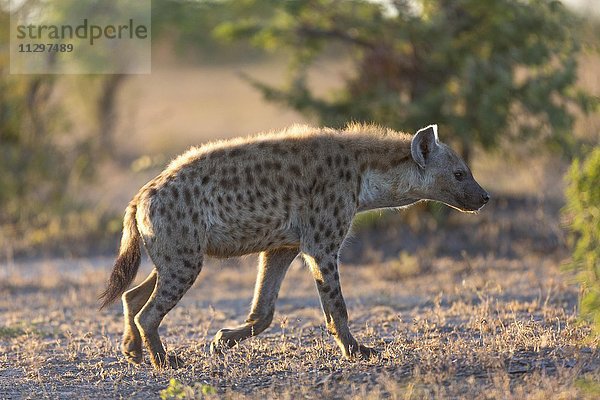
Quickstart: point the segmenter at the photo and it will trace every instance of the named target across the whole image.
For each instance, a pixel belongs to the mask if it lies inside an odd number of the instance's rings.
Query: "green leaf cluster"
[[[36,237],[35,242],[41,242],[53,232],[59,232],[78,212],[69,195],[75,185],[92,177],[94,170],[92,159],[93,139],[80,135],[70,135],[73,130],[59,99],[56,89],[57,78],[49,75],[9,75],[9,11],[0,7],[0,49],[7,49],[0,52],[0,251],[12,249],[16,241],[23,242],[25,237]]]
[[[596,332],[600,334],[600,147],[596,147],[583,161],[575,160],[572,165],[567,175],[568,185],[566,192],[567,202],[564,212],[571,221],[569,227],[572,233],[571,240],[574,248],[572,258],[569,267],[578,272],[578,278],[582,286],[583,292],[581,300],[581,312],[584,317],[591,319],[594,323]]]
[[[246,41],[267,50],[284,50],[290,54],[289,79],[285,85],[274,86],[248,78],[269,100],[278,102],[330,126],[343,126],[350,120],[377,122],[396,129],[413,131],[433,121],[440,124],[446,138],[451,137],[461,145],[465,156],[476,145],[489,149],[497,147],[504,137],[515,142],[537,139],[555,148],[567,151],[573,146],[572,129],[575,110],[590,111],[595,99],[576,88],[579,20],[558,1],[544,0],[427,0],[380,2],[361,0],[290,0],[283,2],[268,0],[245,0],[237,3],[238,17],[222,23],[213,30],[219,38]],[[348,58],[352,65],[342,86],[325,97],[309,85],[308,72],[319,67],[319,56]]]
[[[187,385],[174,378],[170,378],[168,387],[160,391],[160,396],[162,400],[175,399],[200,399],[210,397],[214,397],[217,393],[216,389],[212,386],[206,384],[194,383],[193,386]]]

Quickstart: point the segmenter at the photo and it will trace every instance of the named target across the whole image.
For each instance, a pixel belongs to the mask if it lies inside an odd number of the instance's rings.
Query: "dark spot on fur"
[[[338,153],[335,158],[335,165],[339,167],[341,163],[341,157]]]
[[[190,191],[189,188],[185,187],[183,192],[184,194],[184,199],[186,203],[188,206],[191,205],[192,201],[192,196]]]
[[[299,166],[295,165],[291,165],[289,168],[290,173],[299,177],[301,176],[301,170]]]
[[[329,262],[326,268],[328,272],[333,272],[336,268],[335,263],[333,262]]]
[[[229,151],[229,155],[230,157],[234,157],[239,155],[242,154],[242,150],[239,148],[234,148]]]

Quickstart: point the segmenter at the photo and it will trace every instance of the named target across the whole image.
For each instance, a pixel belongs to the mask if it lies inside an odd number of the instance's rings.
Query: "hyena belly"
[[[247,205],[242,204],[229,214],[216,216],[211,222],[207,231],[205,253],[210,256],[217,257],[230,257],[259,252],[274,248],[298,246],[300,239],[299,229],[292,219],[286,217],[284,213],[277,210],[270,210],[264,209],[259,212],[250,213],[247,209]]]

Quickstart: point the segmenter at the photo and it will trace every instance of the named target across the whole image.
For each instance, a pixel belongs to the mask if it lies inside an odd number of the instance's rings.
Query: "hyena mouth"
[[[457,202],[456,204],[452,204],[448,203],[445,202],[446,205],[454,209],[463,213],[467,213],[476,214],[484,207],[482,206],[479,208],[472,208],[465,205],[463,205]]]
[[[469,204],[465,201],[466,199],[455,196],[454,199],[454,204],[451,204],[445,203],[449,206],[461,212],[466,213],[476,214],[477,213],[482,209],[485,204],[482,205],[477,207],[478,206],[473,206]]]

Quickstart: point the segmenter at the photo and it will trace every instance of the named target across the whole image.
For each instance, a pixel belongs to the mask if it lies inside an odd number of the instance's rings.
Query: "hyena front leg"
[[[338,270],[338,249],[334,249],[336,250],[329,253],[321,252],[315,252],[311,254],[304,253],[303,256],[310,268],[316,283],[322,306],[328,331],[333,335],[344,356],[349,359],[358,356],[368,358],[376,354],[375,350],[365,346],[359,345],[351,333],[348,326],[348,315],[346,305],[342,294]]]
[[[271,325],[275,308],[275,304],[281,284],[290,265],[299,252],[299,248],[282,248],[262,252],[259,259],[258,272],[251,309],[246,322],[238,327],[233,329],[223,328],[216,335],[211,344],[211,353],[218,353],[221,349],[233,347],[237,343],[249,337],[258,335]]]
[[[139,285],[129,290],[122,295],[124,314],[124,331],[121,350],[129,362],[137,364],[142,363],[142,341],[140,333],[134,321],[135,315],[139,313],[142,308],[147,302],[155,287],[157,275],[156,269],[153,269],[149,276]]]

